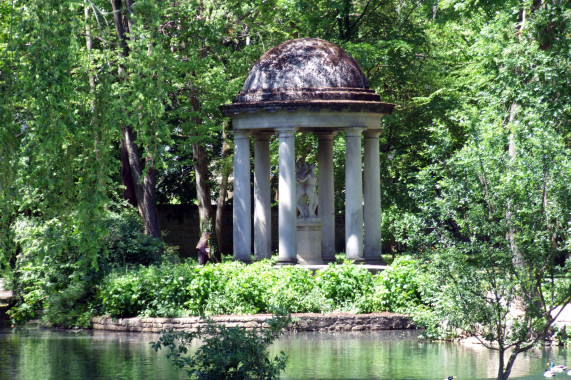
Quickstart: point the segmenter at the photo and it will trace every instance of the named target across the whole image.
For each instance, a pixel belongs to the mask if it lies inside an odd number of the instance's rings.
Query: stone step
[[[3,303],[4,303],[12,297],[12,291],[4,289],[4,279],[0,278],[0,304]]]
[[[4,289],[3,284],[4,284],[4,280],[0,278],[0,325],[6,325],[10,323],[10,319],[7,313],[9,309],[9,301],[12,296],[12,292]]]
[[[9,324],[10,323],[10,319],[7,313],[9,309],[9,305],[7,304],[0,304],[0,326],[3,325]]]

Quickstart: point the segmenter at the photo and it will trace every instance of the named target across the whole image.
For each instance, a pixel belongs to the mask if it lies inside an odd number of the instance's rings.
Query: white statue
[[[316,217],[316,212],[318,201],[316,190],[317,181],[316,172],[316,164],[307,164],[303,159],[299,159],[296,163],[296,184],[297,206],[299,213],[299,218]]]

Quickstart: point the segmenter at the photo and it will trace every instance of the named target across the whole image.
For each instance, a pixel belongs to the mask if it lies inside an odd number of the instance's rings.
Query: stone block
[[[322,265],[323,261],[321,255],[321,233],[323,225],[321,218],[297,218],[297,234],[296,238],[297,242],[297,259],[301,265]]]

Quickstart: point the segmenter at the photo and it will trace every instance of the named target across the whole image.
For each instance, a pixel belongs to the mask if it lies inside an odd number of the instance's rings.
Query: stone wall
[[[197,257],[196,246],[200,237],[200,220],[197,206],[171,205],[161,205],[158,207],[159,217],[159,221],[161,228],[163,240],[168,244],[177,248],[181,257]],[[225,216],[223,225],[224,241],[223,252],[232,253],[232,206],[225,206],[224,212]],[[212,208],[216,213],[216,207]]]
[[[340,313],[324,314],[304,313],[291,315],[294,321],[288,331],[308,331],[327,332],[411,329],[415,328],[406,316],[399,314],[385,312],[383,313],[360,314]],[[92,320],[94,330],[101,330],[158,333],[161,329],[192,330],[199,326],[204,325],[204,320],[199,317],[181,318],[121,318],[117,319],[102,317],[97,317]],[[255,329],[267,326],[265,322],[272,315],[266,314],[264,315],[254,315],[242,316],[236,315],[211,317],[215,322],[230,327],[240,327],[248,329]]]
[[[199,215],[197,206],[170,205],[161,205],[159,208],[159,220],[164,241],[170,245],[177,248],[181,257],[196,257],[196,245],[200,237],[199,222]],[[232,241],[233,237],[232,214],[232,205],[225,206],[224,230],[224,247],[222,247],[223,253],[232,254]],[[344,214],[335,214],[335,248],[336,252],[345,252]],[[271,209],[272,232],[272,251],[277,251],[278,247],[278,211],[276,207]],[[253,225],[253,217],[251,222]]]

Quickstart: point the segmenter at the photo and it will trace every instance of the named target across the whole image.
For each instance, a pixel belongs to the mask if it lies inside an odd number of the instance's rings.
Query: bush
[[[315,284],[315,278],[312,272],[304,268],[291,266],[284,266],[278,270],[274,270],[272,285],[266,294],[268,305],[273,305],[293,313],[306,312],[320,312],[330,308],[330,302],[328,302],[324,294]]]
[[[156,316],[166,317],[199,315],[268,313],[275,307],[281,308],[290,313],[340,311],[363,312],[391,311],[408,313],[411,308],[424,305],[423,300],[427,293],[428,283],[418,265],[410,256],[396,259],[392,267],[374,276],[366,269],[347,261],[340,265],[331,264],[325,269],[314,274],[305,268],[289,266],[274,268],[272,261],[262,261],[247,265],[237,262],[228,262],[214,265],[198,266],[195,260],[177,265],[164,264],[157,266],[133,268],[125,272],[116,272],[106,278],[98,289],[98,297],[102,313],[113,317]]]
[[[281,335],[286,327],[291,323],[291,317],[280,314],[271,319],[267,320],[268,327],[260,331],[216,325],[213,321],[207,319],[206,327],[193,332],[179,331],[161,331],[161,336],[158,341],[151,343],[156,352],[164,347],[169,349],[167,357],[171,359],[174,365],[186,369],[188,376],[206,380],[215,379],[279,379],[279,373],[285,369],[287,358],[283,352],[271,360],[268,356],[267,349],[271,343]],[[194,339],[202,339],[203,344],[192,356],[186,356]]]
[[[104,280],[98,290],[98,300],[102,307],[102,312],[113,317],[152,316],[172,316],[267,313],[277,306],[289,312],[316,312],[345,307],[336,304],[336,300],[328,299],[311,272],[303,268],[289,267],[273,268],[271,261],[262,261],[249,265],[233,262],[214,265],[198,266],[195,261],[190,260],[183,264],[177,265],[165,265],[133,268],[124,273],[116,271]],[[339,275],[324,275],[320,285],[331,290],[335,287],[341,288],[343,284],[325,285],[331,281],[342,281],[339,277],[352,279],[357,282],[355,274],[350,274],[353,269],[349,265],[344,269],[339,271]],[[350,303],[348,294],[342,297],[343,303]],[[365,270],[368,282],[371,282],[369,273]],[[356,272],[362,274],[362,269]]]
[[[423,276],[416,261],[410,256],[401,256],[396,258],[392,265],[375,277],[374,282],[374,291],[372,292],[371,299],[372,309],[406,313],[410,311],[410,309],[423,304]]]
[[[162,246],[160,240],[145,236],[142,232],[142,227],[138,217],[134,211],[123,209],[120,214],[109,211],[105,218],[109,233],[101,242],[97,260],[93,262],[83,255],[81,240],[77,235],[73,227],[56,218],[50,220],[21,216],[12,225],[14,242],[19,253],[12,269],[6,273],[9,287],[13,290],[15,304],[9,312],[13,323],[21,323],[33,318],[41,317],[43,321],[59,326],[70,327],[89,327],[92,314],[100,312],[92,304],[97,286],[108,272],[121,266],[156,263],[161,258]],[[124,308],[131,309],[127,313],[136,312],[132,300],[126,301],[115,304],[116,310]],[[124,278],[122,286],[127,288],[129,281],[134,287],[137,283],[133,279]]]
[[[271,305],[267,304],[266,294],[270,291],[269,287],[273,284],[274,271],[268,261],[261,261],[248,265],[236,262],[225,264],[222,268],[220,279],[222,283],[216,287],[216,291],[212,292],[207,303],[206,312],[210,314],[252,314],[266,312],[271,309]]]
[[[148,265],[160,262],[163,251],[163,244],[161,240],[144,234],[140,217],[134,209],[124,209],[119,213],[110,211],[106,219],[107,228],[109,232],[103,243],[106,254],[101,256],[100,265],[106,267],[124,267],[128,265]]]
[[[205,315],[210,313],[207,310],[211,308],[212,300],[212,295],[222,293],[225,285],[225,277],[222,272],[226,266],[222,265],[190,266],[187,261],[187,270],[193,274],[183,284],[185,291],[185,297],[184,306],[190,315]]]
[[[329,264],[327,268],[318,272],[315,276],[316,285],[328,302],[327,310],[342,310],[359,312],[363,303],[363,297],[372,290],[373,284],[373,277],[369,271],[361,266],[353,265],[351,261],[346,261],[340,265]]]

